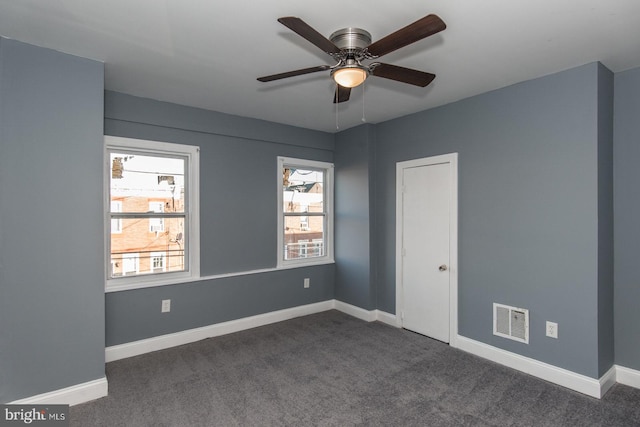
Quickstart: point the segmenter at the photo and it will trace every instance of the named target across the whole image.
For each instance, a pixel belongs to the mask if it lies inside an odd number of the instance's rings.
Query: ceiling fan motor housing
[[[330,35],[330,39],[338,48],[350,52],[356,52],[361,51],[371,44],[371,34],[365,30],[358,28],[349,27],[336,31]]]

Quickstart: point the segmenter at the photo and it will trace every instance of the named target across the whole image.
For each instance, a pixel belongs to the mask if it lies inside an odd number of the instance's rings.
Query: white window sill
[[[105,293],[124,291],[138,289],[163,286],[174,285],[227,278],[234,277],[257,274],[261,274],[283,270],[316,266],[334,264],[336,260],[330,259],[324,259],[317,261],[291,264],[287,264],[274,268],[269,268],[254,270],[213,275],[208,276],[194,277],[166,278],[166,279],[149,281],[129,282],[121,284],[110,283],[105,285]]]

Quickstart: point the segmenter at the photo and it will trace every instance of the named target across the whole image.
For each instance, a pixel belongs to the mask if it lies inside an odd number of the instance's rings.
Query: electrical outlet
[[[310,286],[310,278],[305,278],[304,281],[304,288],[309,288]]]
[[[554,322],[547,321],[546,324],[546,336],[553,338],[558,338],[558,324]]]
[[[162,300],[161,311],[162,313],[166,313],[171,311],[171,300],[169,299],[165,299],[167,300]]]

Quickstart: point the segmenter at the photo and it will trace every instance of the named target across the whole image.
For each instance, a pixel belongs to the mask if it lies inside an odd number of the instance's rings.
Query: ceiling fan
[[[430,73],[375,61],[364,65],[363,61],[374,60],[384,55],[444,30],[447,26],[436,14],[430,14],[401,29],[373,43],[369,32],[358,28],[346,28],[333,32],[328,39],[298,17],[281,17],[278,21],[322,50],[338,61],[334,66],[324,65],[296,70],[257,78],[257,81],[267,82],[322,71],[330,70],[331,76],[337,84],[333,103],[341,103],[349,100],[351,89],[363,83],[369,75],[393,80],[421,87],[425,87],[433,81],[436,75]]]

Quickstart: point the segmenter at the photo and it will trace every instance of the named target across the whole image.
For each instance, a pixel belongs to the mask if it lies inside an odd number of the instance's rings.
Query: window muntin
[[[107,264],[109,268],[107,278],[107,289],[129,289],[166,283],[159,282],[186,277],[195,277],[199,276],[198,253],[198,229],[197,200],[198,147],[113,137],[105,137],[108,166],[105,192],[109,209],[107,213]]]
[[[333,262],[332,241],[333,165],[327,163],[297,159],[279,158],[278,166],[279,182],[279,206],[278,265],[310,264],[328,262]]]

